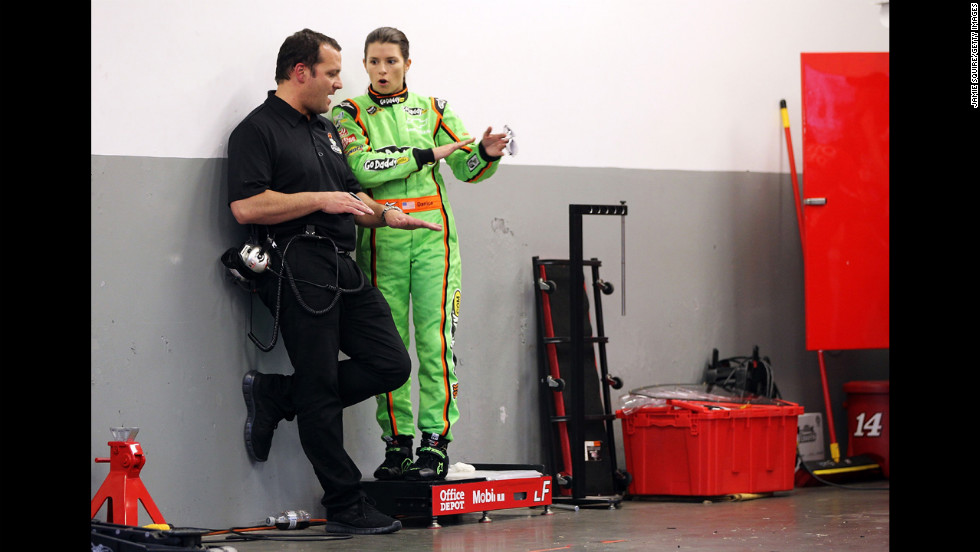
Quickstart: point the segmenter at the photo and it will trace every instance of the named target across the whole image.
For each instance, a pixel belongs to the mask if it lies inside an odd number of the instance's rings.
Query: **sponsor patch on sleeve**
[[[389,169],[408,162],[408,157],[390,157],[388,158],[370,159],[364,162],[363,169],[371,171],[380,171]]]

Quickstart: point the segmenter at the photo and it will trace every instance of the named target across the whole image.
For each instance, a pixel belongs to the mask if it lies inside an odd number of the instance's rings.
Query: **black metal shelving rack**
[[[583,260],[582,245],[582,216],[587,215],[605,215],[626,216],[626,205],[569,205],[569,260],[542,259],[536,256],[532,260],[538,319],[538,359],[542,396],[542,416],[544,435],[548,436],[548,448],[551,472],[556,475],[554,501],[586,505],[618,506],[629,483],[629,474],[617,468],[613,423],[615,419],[610,400],[610,388],[618,389],[623,385],[620,379],[609,375],[605,347],[608,342],[603,326],[601,296],[612,292],[612,286],[599,277],[599,259]],[[564,293],[568,300],[567,335],[545,335],[545,293],[559,301]],[[586,408],[587,382],[585,366],[586,345],[598,347],[598,390],[592,389],[595,395],[588,397],[591,409]],[[597,462],[590,462],[587,455],[586,424],[595,429],[598,421],[602,426],[602,458]],[[596,322],[596,336],[585,335],[588,324],[584,270],[585,266],[591,266],[593,299]],[[568,378],[555,378],[548,355],[548,345],[568,347],[568,366],[560,371]],[[568,267],[568,289],[564,290],[540,275],[549,268]],[[596,412],[594,399],[601,401],[601,412]],[[567,445],[560,436],[563,429],[567,434]],[[563,416],[559,403],[568,407]],[[598,473],[594,467],[599,463],[602,469]]]

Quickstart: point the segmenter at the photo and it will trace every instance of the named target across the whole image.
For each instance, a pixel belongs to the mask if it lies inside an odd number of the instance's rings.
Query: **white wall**
[[[406,32],[412,44],[409,84],[416,91],[449,99],[475,134],[487,126],[510,125],[517,134],[521,153],[507,163],[534,165],[728,171],[788,172],[783,135],[778,129],[779,99],[787,99],[797,161],[801,159],[800,52],[889,50],[889,37],[878,2],[870,0],[655,0],[559,1],[498,0],[487,4],[442,0],[358,3],[303,0],[268,2],[233,0],[134,2],[127,0],[92,1],[92,154],[200,158],[224,158],[228,133],[273,87],[276,52],[286,36],[306,26],[338,39],[343,49],[345,87],[336,100],[362,93],[369,82],[361,64],[364,36],[377,26],[395,26]]]

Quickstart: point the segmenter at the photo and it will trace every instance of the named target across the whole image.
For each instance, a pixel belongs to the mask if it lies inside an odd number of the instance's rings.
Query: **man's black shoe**
[[[404,479],[413,481],[422,480],[443,480],[448,472],[449,464],[448,452],[444,449],[439,447],[422,446],[417,451],[417,460],[404,472]]]
[[[381,465],[374,471],[374,477],[378,480],[392,480],[401,479],[406,471],[412,464],[412,451],[411,446],[400,446],[395,444],[387,446],[385,454],[385,459]]]
[[[326,533],[363,534],[384,534],[398,531],[402,526],[401,522],[380,512],[375,508],[372,500],[367,497],[361,497],[358,502],[344,510],[332,514],[328,513],[328,519],[324,526]]]
[[[277,409],[267,403],[257,389],[263,376],[257,371],[253,370],[246,373],[243,379],[242,389],[247,409],[247,416],[244,428],[244,440],[247,453],[253,460],[262,462],[267,460],[274,431],[282,416],[276,414]]]

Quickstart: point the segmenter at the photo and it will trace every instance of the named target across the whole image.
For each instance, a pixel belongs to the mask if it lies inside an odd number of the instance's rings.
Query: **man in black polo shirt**
[[[400,529],[400,522],[376,510],[360,486],[361,473],[343,447],[343,408],[399,387],[410,377],[411,361],[392,320],[390,309],[378,289],[373,287],[348,253],[355,248],[355,223],[363,226],[441,230],[441,226],[408,216],[392,205],[380,205],[363,192],[344,159],[334,123],[319,115],[329,110],[330,96],[342,87],[340,45],[332,38],[305,28],[287,38],[279,50],[276,69],[277,88],[231,132],[228,147],[229,205],[237,222],[250,226],[269,254],[268,268],[254,276],[254,289],[276,319],[294,371],[293,375],[247,373],[242,383],[247,409],[245,432],[246,450],[255,461],[267,460],[274,429],[280,420],[297,418],[300,441],[323,489],[328,532],[364,534],[389,533]],[[439,160],[471,140],[447,145],[432,153]],[[350,359],[338,362],[338,352],[344,352]]]

